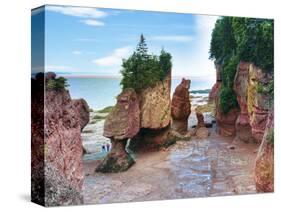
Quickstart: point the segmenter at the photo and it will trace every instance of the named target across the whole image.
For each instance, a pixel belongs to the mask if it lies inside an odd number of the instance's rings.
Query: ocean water
[[[67,78],[69,86],[68,89],[72,98],[75,99],[80,98],[84,98],[92,109],[97,110],[101,109],[105,107],[115,105],[117,95],[121,92],[120,79],[116,78],[80,78],[70,77],[72,78]],[[204,80],[200,79],[200,80],[191,80],[191,86],[190,90],[197,90],[210,89],[214,83],[208,79]],[[171,93],[172,95],[176,87],[182,80],[177,78],[172,80],[171,89]]]

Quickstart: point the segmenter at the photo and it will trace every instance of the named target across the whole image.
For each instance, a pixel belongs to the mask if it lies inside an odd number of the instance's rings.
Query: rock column
[[[173,95],[172,100],[171,112],[172,120],[172,129],[177,132],[183,135],[187,134],[188,126],[188,118],[191,112],[191,106],[189,96],[190,80],[187,80],[183,78],[181,83],[177,86]]]
[[[140,114],[139,103],[138,98],[136,92],[132,89],[125,89],[117,98],[117,103],[107,117],[105,121],[104,128],[104,136],[111,139],[112,147],[110,152],[99,165],[96,169],[97,172],[101,172],[105,173],[110,172],[120,172],[125,171],[129,168],[134,164],[134,160],[126,150],[127,142],[129,138],[133,138],[139,131],[140,127]]]

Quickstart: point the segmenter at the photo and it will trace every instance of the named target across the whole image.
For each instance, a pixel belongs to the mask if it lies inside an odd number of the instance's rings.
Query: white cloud
[[[180,54],[175,53],[173,60],[173,74],[178,76],[197,77],[204,77],[209,80],[215,82],[215,70],[213,61],[209,60],[209,51],[211,38],[211,34],[218,16],[200,15],[195,15],[195,33],[194,37],[197,38],[192,41],[194,51],[189,52],[187,48],[187,51]]]
[[[76,51],[72,51],[72,54],[77,55],[81,55],[82,53],[82,51],[74,50]]]
[[[92,19],[84,19],[86,20],[81,20],[81,22],[87,25],[94,26],[104,26],[105,24],[103,22]]]
[[[84,18],[101,18],[107,16],[107,13],[104,12],[95,8],[78,7],[66,6],[48,6],[45,8],[49,11],[57,12],[62,14],[67,15],[79,17]]]
[[[132,49],[132,47],[130,46],[124,46],[126,47],[119,48],[114,50],[112,54],[108,56],[94,60],[93,61],[96,65],[101,66],[112,66],[121,65],[122,59],[128,56],[129,56],[130,52]]]
[[[193,40],[193,37],[192,36],[182,35],[172,35],[168,36],[153,36],[149,39],[151,40],[158,41],[165,41],[180,42],[189,42]]]

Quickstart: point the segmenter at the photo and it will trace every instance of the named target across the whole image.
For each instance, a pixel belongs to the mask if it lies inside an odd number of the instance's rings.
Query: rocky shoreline
[[[100,160],[106,156],[107,152],[102,150],[102,145],[111,144],[109,139],[103,136],[103,129],[106,116],[108,115],[112,106],[109,106],[105,108],[100,110],[92,110],[90,113],[90,120],[81,133],[83,147],[84,149],[83,161],[91,160]],[[195,110],[198,106],[205,112],[203,112],[205,119],[205,123],[211,123],[214,119],[214,113],[212,105],[208,105],[208,94],[202,93],[198,93],[194,94],[192,93],[190,97],[191,103],[191,110],[192,112],[189,118],[189,129],[197,125],[197,120]]]

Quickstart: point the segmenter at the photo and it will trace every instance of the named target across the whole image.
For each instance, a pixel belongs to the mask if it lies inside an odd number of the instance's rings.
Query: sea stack
[[[104,128],[104,136],[111,139],[112,147],[110,152],[99,165],[96,169],[97,172],[101,172],[105,173],[112,172],[120,172],[125,171],[134,164],[134,160],[126,150],[127,140],[134,137],[139,131],[140,127],[140,116],[139,101],[136,92],[132,89],[125,89],[117,98],[117,103],[107,117],[105,121]]]
[[[172,129],[177,132],[183,135],[187,134],[188,124],[188,118],[191,112],[191,106],[189,96],[189,90],[191,81],[183,78],[181,82],[176,88],[172,98],[171,114],[172,118]]]
[[[171,144],[168,136],[170,131],[171,115],[171,102],[170,98],[171,82],[171,72],[169,72],[166,77],[162,81],[158,81],[155,86],[146,88],[138,92],[138,96],[140,103],[140,131],[130,142],[129,148],[133,151],[137,152],[142,151],[156,151]]]

